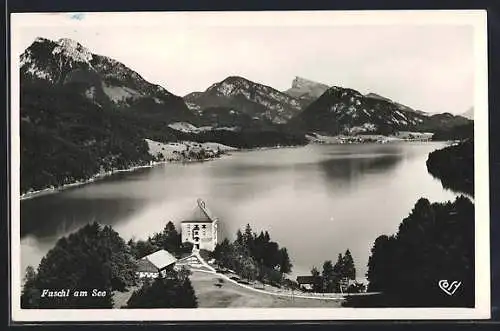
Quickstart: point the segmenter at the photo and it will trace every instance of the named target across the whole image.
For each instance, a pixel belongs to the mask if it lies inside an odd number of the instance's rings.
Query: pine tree
[[[170,221],[166,224],[166,225],[162,233],[161,238],[161,244],[162,248],[172,253],[173,254],[177,254],[181,245],[181,236],[177,231],[174,224]]]
[[[342,254],[338,254],[337,262],[334,266],[334,274],[333,279],[334,287],[334,291],[337,292],[341,291],[341,282],[345,280],[344,278],[346,268],[344,262],[344,258]]]
[[[354,261],[350,252],[348,248],[344,255],[343,259],[343,263],[342,278],[346,278],[351,280],[355,280],[356,278],[356,272],[355,268]]]
[[[240,229],[238,229],[236,234],[236,238],[235,243],[239,244],[240,245],[244,245],[244,238],[243,234]]]
[[[334,269],[332,262],[332,261],[329,260],[324,262],[323,266],[322,277],[323,282],[322,287],[324,292],[334,292],[335,288],[334,279],[335,278]]]
[[[286,248],[282,247],[279,252],[280,254],[280,272],[284,274],[287,274],[291,272],[293,264],[292,266],[292,264]]]
[[[211,255],[215,259],[217,264],[222,267],[231,268],[231,261],[233,258],[233,249],[231,244],[227,238],[224,239],[224,240],[216,245],[214,250]]]
[[[334,266],[334,273],[340,277],[345,274],[344,259],[342,255],[339,252],[336,264]]]
[[[243,236],[243,243],[247,250],[251,253],[253,252],[254,237],[253,234],[251,227],[249,224],[247,224],[244,231]]]

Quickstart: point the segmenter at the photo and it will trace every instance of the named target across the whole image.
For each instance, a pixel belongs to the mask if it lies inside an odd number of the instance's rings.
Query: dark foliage
[[[463,140],[471,138],[471,140],[474,136],[474,123],[475,122],[471,121],[466,124],[448,127],[441,127],[436,130],[434,130],[434,134],[432,138],[434,140],[440,141],[457,140]]]
[[[338,254],[337,262],[333,265],[332,261],[328,260],[323,263],[323,268],[321,274],[316,267],[312,267],[311,274],[317,280],[312,285],[313,292],[327,293],[347,291],[348,287],[347,285],[349,280],[354,280],[356,276],[356,272],[353,258],[348,248],[344,255]]]
[[[268,232],[261,231],[258,235],[252,231],[251,227],[248,223],[243,233],[238,229],[235,240],[232,244],[226,238],[216,246],[212,256],[220,268],[227,268],[233,270],[241,276],[249,280],[258,280],[267,282],[276,285],[282,284],[285,274],[291,273],[292,265],[286,248],[280,248],[278,243],[271,241]]]
[[[312,291],[315,292],[319,293],[323,291],[323,280],[322,276],[319,271],[316,267],[313,267],[311,270],[311,274],[314,278],[314,281],[312,285]]]
[[[305,145],[307,142],[305,135],[286,130],[280,127],[276,126],[274,128],[262,130],[256,129],[242,129],[241,131],[215,130],[207,131],[194,135],[190,135],[191,140],[199,142],[215,142],[234,147],[247,149],[249,148],[283,146],[292,146]]]
[[[112,291],[117,290],[123,290],[128,286],[135,283],[135,274],[136,266],[127,246],[121,237],[109,226],[103,227],[96,223],[84,226],[76,232],[60,239],[41,261],[36,274],[32,268],[27,269],[26,281],[23,289],[21,301],[24,305],[23,308],[111,308],[113,304]],[[55,297],[42,296],[44,290],[56,291],[70,289],[68,297]],[[107,292],[105,296],[101,297],[91,296],[94,289]],[[87,291],[88,295],[84,297],[75,297],[73,291]]]
[[[454,202],[431,204],[428,200],[421,198],[416,204],[409,216],[403,220],[396,235],[388,236],[383,235],[376,239],[369,259],[367,276],[369,283],[368,292],[382,292],[381,295],[362,298],[350,298],[345,305],[352,306],[398,306],[421,307],[438,307],[443,306],[474,307],[474,205],[467,197],[458,197]],[[442,279],[451,281],[455,280],[463,282],[453,296],[446,295],[438,286],[438,281]]]
[[[162,249],[167,251],[179,258],[183,255],[192,251],[192,244],[187,242],[183,243],[181,241],[181,234],[176,229],[174,224],[169,220],[162,232],[156,233],[144,240],[129,240],[128,244],[134,257],[138,259]]]
[[[451,146],[430,153],[426,162],[428,171],[433,176],[441,180],[443,187],[459,192],[465,193],[474,196],[474,139],[469,139],[456,145]]]
[[[148,153],[148,146],[134,126],[118,113],[101,108],[77,94],[69,87],[52,88],[43,84],[25,83],[21,89],[20,131],[21,147],[21,193],[53,186],[57,187],[61,185],[88,179],[100,172],[126,168],[147,163],[152,159]]]
[[[133,293],[127,303],[127,308],[197,308],[197,299],[193,288],[189,278],[171,270],[165,277],[158,277],[151,283],[146,283],[138,290]]]
[[[256,120],[252,118],[252,116],[242,111],[229,107],[207,107],[200,111],[199,123],[203,125],[219,128],[228,127],[238,127],[245,130],[248,129],[273,129],[274,127],[271,121],[266,119]]]

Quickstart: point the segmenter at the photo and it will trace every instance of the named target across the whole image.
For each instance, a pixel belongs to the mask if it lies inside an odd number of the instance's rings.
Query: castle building
[[[189,242],[193,244],[193,250],[198,250],[202,249],[210,251],[214,250],[217,243],[218,221],[215,217],[213,217],[203,200],[199,199],[197,201],[198,206],[197,211],[192,220],[186,220],[181,222],[181,236],[182,242]]]

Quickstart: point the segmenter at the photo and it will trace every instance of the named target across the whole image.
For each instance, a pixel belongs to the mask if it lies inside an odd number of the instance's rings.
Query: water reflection
[[[340,181],[346,183],[351,183],[362,178],[364,175],[372,174],[383,173],[395,168],[396,166],[404,157],[400,154],[388,154],[382,156],[372,157],[368,156],[349,158],[338,158],[330,159],[320,162],[319,164],[325,175],[327,181]]]
[[[44,238],[51,241],[55,234],[65,234],[70,232],[89,222],[96,221],[103,224],[115,225],[128,215],[146,207],[150,202],[145,199],[121,197],[118,199],[112,197],[104,198],[98,198],[86,197],[85,199],[77,198],[70,198],[66,195],[60,195],[54,194],[23,201],[21,205],[21,238],[29,234],[34,236],[41,240]]]

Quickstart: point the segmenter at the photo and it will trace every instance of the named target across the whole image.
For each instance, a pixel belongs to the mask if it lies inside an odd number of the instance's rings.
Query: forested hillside
[[[429,173],[440,180],[443,186],[454,191],[466,193],[474,196],[474,139],[469,139],[456,145],[451,146],[430,153],[426,163]]]
[[[368,292],[383,292],[375,296],[349,298],[345,305],[353,307],[475,307],[475,246],[474,205],[468,198],[460,196],[454,202],[432,203],[421,197],[409,215],[402,222],[397,233],[393,235],[381,235],[375,240],[369,260],[367,277],[369,282]],[[457,281],[462,282],[452,297],[444,292],[438,285],[439,280]]]

